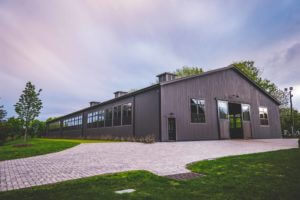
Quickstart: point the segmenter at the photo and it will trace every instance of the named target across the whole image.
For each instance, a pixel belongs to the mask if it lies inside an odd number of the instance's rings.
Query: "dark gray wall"
[[[232,102],[247,103],[251,105],[251,121],[253,138],[277,138],[281,137],[280,129],[279,110],[278,105],[254,86],[232,69],[227,70],[196,78],[189,79],[184,81],[180,81],[175,83],[162,85],[161,90],[161,111],[162,141],[168,141],[167,124],[167,119],[171,112],[176,118],[177,140],[189,140],[212,139],[219,139],[218,131],[217,106],[216,99],[227,100]],[[191,123],[190,104],[190,99],[192,98],[205,99],[205,103],[206,123]],[[258,106],[264,106],[268,108],[269,118],[269,126],[261,126],[259,123]],[[232,96],[238,94],[238,98]]]
[[[135,100],[135,134],[138,138],[139,136],[154,135],[156,138],[156,140],[159,140],[159,89],[155,89],[150,91],[136,95]]]
[[[152,134],[155,135],[156,139],[159,140],[159,89],[157,86],[156,88],[142,92],[129,97],[118,100],[109,104],[101,105],[86,110],[81,113],[78,113],[71,116],[65,117],[65,119],[69,118],[83,114],[83,127],[79,129],[69,129],[61,128],[61,131],[47,131],[46,137],[78,138],[82,137],[89,139],[98,139],[103,136],[122,137],[136,136],[139,137],[148,135]],[[132,125],[106,127],[96,128],[87,128],[87,119],[88,113],[109,108],[120,105],[124,104],[127,103],[132,103],[133,107],[132,120]],[[60,119],[61,123],[64,119]]]

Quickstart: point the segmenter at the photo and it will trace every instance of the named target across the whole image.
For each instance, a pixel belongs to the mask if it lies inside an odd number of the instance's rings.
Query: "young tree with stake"
[[[36,117],[40,114],[40,110],[42,109],[42,102],[39,96],[42,90],[40,88],[36,93],[35,87],[30,81],[26,83],[26,86],[21,95],[18,102],[15,105],[15,110],[18,115],[18,116],[23,122],[25,130],[24,136],[24,140],[26,143],[27,138],[27,134],[30,127],[30,126]]]

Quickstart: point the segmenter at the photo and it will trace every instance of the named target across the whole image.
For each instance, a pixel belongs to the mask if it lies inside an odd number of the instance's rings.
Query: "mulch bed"
[[[17,144],[13,145],[13,147],[28,147],[33,145],[31,144]]]
[[[192,172],[188,172],[190,173],[185,173],[175,174],[164,176],[171,179],[180,180],[188,180],[204,176],[206,175],[197,173]]]

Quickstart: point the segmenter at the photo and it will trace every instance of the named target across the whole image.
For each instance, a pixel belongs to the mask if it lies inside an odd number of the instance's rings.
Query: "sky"
[[[8,117],[15,116],[14,107],[27,81],[31,81],[38,88],[42,89],[41,98],[43,102],[43,108],[39,117],[43,120],[51,117],[63,115],[88,106],[90,101],[103,101],[113,98],[113,92],[120,90],[126,91],[145,87],[156,81],[156,75],[166,71],[172,72],[185,65],[202,67],[205,71],[226,66],[236,61],[247,60],[255,60],[255,65],[263,71],[262,77],[269,79],[281,88],[294,86],[294,104],[300,110],[300,0],[250,0],[246,1],[230,0],[217,1],[193,0],[186,1],[176,0],[118,0],[114,1],[102,0],[53,0],[49,1],[33,0],[20,1],[14,0],[0,0],[0,103],[8,112]]]

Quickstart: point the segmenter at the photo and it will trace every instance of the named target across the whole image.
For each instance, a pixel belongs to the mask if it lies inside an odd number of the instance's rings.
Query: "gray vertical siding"
[[[62,124],[63,119],[83,114],[83,127],[79,129],[67,130],[63,128],[53,131],[48,131],[45,137],[81,138],[79,137],[95,139],[108,135],[115,137],[124,137],[133,136],[140,137],[150,135],[154,135],[158,141],[168,141],[168,136],[167,123],[168,117],[175,117],[177,134],[175,138],[179,141],[190,140],[217,139],[224,138],[220,132],[227,125],[219,124],[217,112],[217,105],[216,100],[225,100],[231,102],[251,104],[251,124],[252,138],[277,138],[281,137],[281,130],[279,116],[279,108],[277,104],[264,93],[233,69],[228,69],[208,74],[204,76],[191,78],[171,83],[162,83],[161,86],[157,85],[145,89],[114,100],[114,99],[90,108],[59,118]],[[133,103],[133,109],[132,124],[124,126],[117,126],[97,128],[87,128],[87,117],[88,113],[124,104],[126,103]],[[206,123],[191,123],[190,98],[205,99],[205,105]],[[269,121],[269,126],[260,126],[258,106],[268,107]]]
[[[61,129],[52,131],[48,130],[44,136],[51,138],[75,138],[98,139],[103,136],[122,137],[126,137],[135,136],[140,137],[150,135],[155,135],[156,139],[159,140],[159,87],[154,88],[140,93],[116,100],[106,104],[92,107],[92,108],[83,110],[82,112],[78,112],[59,119],[61,122]],[[107,127],[87,128],[87,118],[89,113],[109,108],[113,108],[115,106],[122,105],[128,103],[132,103],[133,108],[132,117],[132,125],[126,125]],[[74,129],[70,129],[62,128],[63,120],[66,119],[71,118],[79,115],[83,115],[83,119],[82,128]]]
[[[279,110],[278,105],[248,81],[232,69],[210,74],[205,76],[188,79],[170,84],[161,85],[161,105],[162,141],[168,141],[167,124],[167,119],[171,112],[176,117],[177,129],[177,140],[189,140],[212,139],[219,139],[218,128],[218,124],[216,104],[216,99],[225,100],[241,103],[247,103],[251,105],[251,114],[252,134],[253,138],[276,138],[281,137],[280,129]],[[205,103],[206,123],[190,123],[190,98],[205,99]],[[261,126],[259,122],[258,107],[260,106],[264,106],[268,108],[269,116],[269,126]],[[237,94],[239,97],[232,96]]]
[[[159,89],[155,89],[144,93],[141,93],[135,96],[135,134],[137,137],[149,135],[154,135],[156,138],[156,140],[159,140]]]

